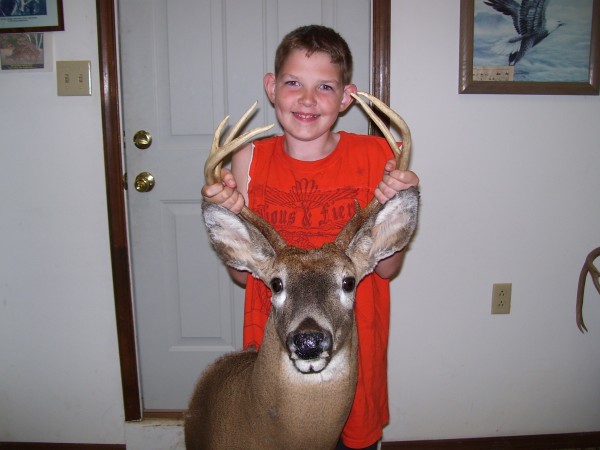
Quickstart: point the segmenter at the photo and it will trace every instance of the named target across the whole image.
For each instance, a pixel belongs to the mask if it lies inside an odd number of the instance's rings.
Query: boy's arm
[[[244,199],[244,204],[248,206],[248,175],[250,163],[251,163],[253,146],[249,144],[236,151],[233,155],[231,166],[232,175],[237,181],[237,189]]]
[[[227,269],[230,276],[233,281],[237,284],[242,287],[245,287],[247,283],[247,279],[249,275],[249,273],[244,271],[240,271],[228,266],[227,265]]]
[[[405,254],[404,249],[395,253],[389,257],[385,259],[380,261],[375,268],[374,272],[382,278],[389,279],[393,278],[399,273],[403,263]]]

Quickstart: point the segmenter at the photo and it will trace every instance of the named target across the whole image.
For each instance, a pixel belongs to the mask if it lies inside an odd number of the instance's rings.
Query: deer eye
[[[356,282],[354,277],[347,277],[342,280],[342,290],[348,293],[353,291],[355,287]]]
[[[272,288],[273,293],[280,293],[283,289],[283,283],[281,279],[279,278],[275,278],[271,280],[270,284],[271,290]]]

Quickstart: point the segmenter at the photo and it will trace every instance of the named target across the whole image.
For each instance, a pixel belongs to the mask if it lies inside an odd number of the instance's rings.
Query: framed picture
[[[523,0],[519,2],[503,0],[460,0],[460,33],[459,94],[525,94],[600,95],[600,0]]]
[[[0,0],[0,33],[9,33],[63,31],[64,27],[62,0]]]
[[[33,72],[49,72],[53,70],[52,33],[4,33],[0,35],[0,73]]]

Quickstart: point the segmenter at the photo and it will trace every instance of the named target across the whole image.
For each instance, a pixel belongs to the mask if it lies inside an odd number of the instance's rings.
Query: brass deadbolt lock
[[[154,188],[155,184],[155,178],[151,173],[147,172],[142,172],[136,176],[134,185],[135,189],[139,192],[149,192]]]
[[[137,148],[144,150],[150,147],[152,143],[152,135],[148,132],[144,130],[140,130],[135,133],[133,139],[134,143]]]

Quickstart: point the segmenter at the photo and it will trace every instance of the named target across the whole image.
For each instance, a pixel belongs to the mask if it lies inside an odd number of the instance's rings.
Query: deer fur
[[[356,385],[358,339],[354,314],[355,287],[363,277],[373,271],[378,261],[404,248],[410,240],[417,223],[418,191],[410,187],[373,211],[359,210],[335,241],[317,249],[305,250],[285,245],[281,236],[270,236],[274,230],[260,219],[249,220],[215,204],[203,203],[203,212],[210,239],[218,254],[225,263],[239,270],[248,271],[272,288],[272,309],[266,325],[262,346],[259,351],[236,352],[220,358],[203,373],[195,389],[185,420],[185,437],[187,450],[209,449],[214,450],[330,450],[335,447],[352,405]],[[322,341],[315,345],[314,336],[322,336]],[[308,344],[301,339],[309,335]]]

